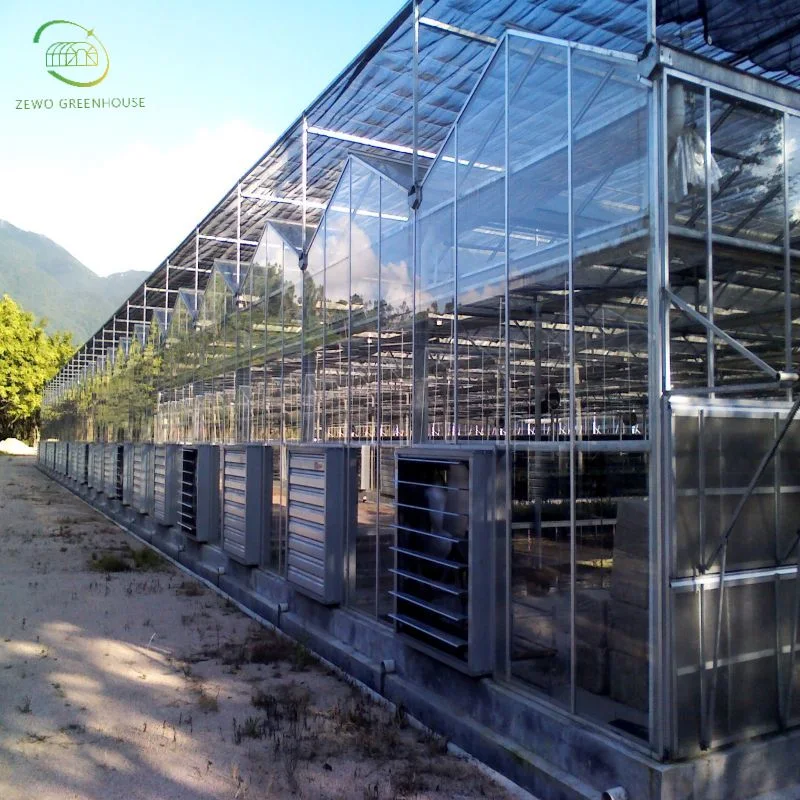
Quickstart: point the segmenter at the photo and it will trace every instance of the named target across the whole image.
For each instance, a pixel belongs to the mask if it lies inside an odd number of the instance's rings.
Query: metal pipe
[[[714,324],[714,272],[712,226],[713,226],[711,176],[712,142],[711,138],[710,89],[706,87],[704,93],[704,125],[705,161],[704,167],[705,179],[706,223],[705,239],[706,273],[706,314],[709,324],[707,331],[706,355],[707,385],[711,389],[715,383],[715,375]]]
[[[577,591],[576,578],[576,519],[575,515],[576,493],[575,422],[575,393],[574,326],[574,274],[573,253],[574,249],[573,208],[573,150],[572,105],[573,98],[572,85],[572,48],[567,48],[567,127],[568,135],[567,160],[568,195],[568,307],[569,357],[569,423],[570,429],[569,474],[570,496],[570,711],[575,715],[577,702],[576,691],[577,670],[576,622],[575,607]]]
[[[678,296],[668,289],[667,295],[671,302],[693,320],[699,323],[709,331],[724,341],[776,381],[782,380],[782,373],[776,370],[730,335],[718,327],[715,323],[704,316]]]

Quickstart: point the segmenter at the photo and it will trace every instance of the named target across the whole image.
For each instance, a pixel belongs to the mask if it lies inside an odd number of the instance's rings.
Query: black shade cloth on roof
[[[658,0],[656,12],[658,24],[679,23],[700,20],[703,26],[706,42],[728,51],[745,57],[754,63],[769,70],[783,70],[800,75],[800,3],[796,0]]]

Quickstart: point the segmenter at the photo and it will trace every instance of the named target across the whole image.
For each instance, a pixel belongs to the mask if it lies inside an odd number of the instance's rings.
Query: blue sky
[[[403,0],[352,0],[347,4],[323,0],[232,0],[227,3],[179,0],[127,2],[3,0],[0,4],[0,219],[49,236],[101,275],[128,269],[153,270],[235,181],[400,8]],[[76,88],[57,81],[46,72],[43,46],[32,44],[38,26],[53,19],[71,20],[94,30],[109,52],[110,68],[106,80],[93,88]],[[124,97],[145,97],[145,109],[59,109],[58,100]],[[17,110],[18,100],[53,99],[56,109]]]

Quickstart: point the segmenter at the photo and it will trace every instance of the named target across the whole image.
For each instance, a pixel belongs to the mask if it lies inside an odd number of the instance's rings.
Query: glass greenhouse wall
[[[261,566],[282,576],[286,570],[287,447],[295,442],[348,445],[357,469],[357,515],[346,535],[345,605],[389,625],[395,608],[396,448],[495,451],[502,466],[496,555],[482,567],[497,589],[492,604],[492,677],[641,746],[659,759],[671,759],[797,725],[800,715],[798,536],[800,425],[794,418],[800,203],[800,116],[795,108],[667,68],[650,79],[635,56],[510,31],[502,37],[411,201],[412,167],[400,157],[377,157],[352,149],[315,229],[269,221],[249,263],[216,261],[202,293],[181,289],[172,305],[115,358],[103,360],[47,405],[46,435],[64,440],[274,443],[273,514],[281,532]]]

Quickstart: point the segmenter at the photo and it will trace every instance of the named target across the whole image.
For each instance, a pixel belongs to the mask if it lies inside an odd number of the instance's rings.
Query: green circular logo
[[[102,82],[109,72],[110,60],[106,49],[93,30],[68,20],[53,20],[42,24],[36,32],[33,40],[34,44],[42,44],[42,34],[48,30],[48,41],[53,33],[66,38],[50,42],[45,49],[45,63],[49,74],[63,83],[78,87],[93,87]],[[53,26],[72,26],[54,30]]]

